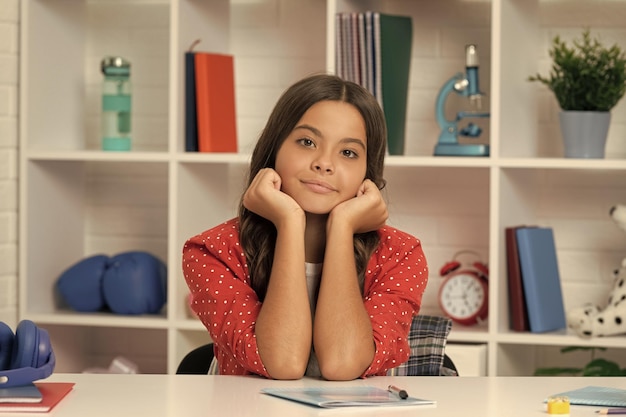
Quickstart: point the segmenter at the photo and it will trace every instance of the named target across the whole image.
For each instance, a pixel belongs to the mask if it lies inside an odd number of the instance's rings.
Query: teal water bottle
[[[121,57],[105,57],[101,63],[101,69],[104,76],[102,95],[102,149],[109,151],[127,151],[131,149],[131,101],[130,62]]]

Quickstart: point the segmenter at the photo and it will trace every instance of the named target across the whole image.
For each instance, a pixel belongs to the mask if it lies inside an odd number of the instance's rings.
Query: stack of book
[[[236,112],[235,99],[234,61],[233,55],[191,51],[195,43],[185,55],[185,151],[190,152],[237,152]]]
[[[336,74],[342,78],[366,87],[377,99],[384,111],[388,130],[388,149],[390,155],[402,155],[404,151],[404,143],[412,43],[412,18],[405,16],[392,15],[375,12],[341,12],[336,14]]]
[[[554,236],[551,228],[528,226],[514,226],[505,228],[505,236],[510,314],[510,329],[517,331],[528,331],[536,333],[566,329],[566,322]]]
[[[16,413],[20,412],[35,413],[47,413],[59,403],[73,388],[75,384],[72,382],[38,382],[24,385],[6,388],[0,388],[0,413]]]

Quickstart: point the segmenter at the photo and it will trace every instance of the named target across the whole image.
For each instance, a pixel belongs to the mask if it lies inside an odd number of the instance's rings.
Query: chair
[[[445,347],[450,330],[452,326],[452,321],[448,317],[425,315],[418,315],[413,318],[409,334],[409,344],[411,352],[408,361],[389,371],[387,375],[410,376],[458,376],[458,372],[456,367],[451,359],[445,352]]]
[[[458,370],[457,369],[454,363],[450,357],[446,354],[444,353],[443,365],[442,374],[445,376],[459,376]],[[446,372],[446,370],[452,371],[450,373]]]
[[[457,369],[451,359],[445,353],[445,346],[452,323],[450,319],[446,317],[423,315],[419,315],[413,318],[409,335],[409,342],[411,353],[408,361],[401,365],[388,371],[388,375],[425,376],[458,376]],[[214,356],[213,342],[196,348],[188,353],[179,364],[176,374],[207,374]]]
[[[209,369],[214,356],[214,351],[213,342],[196,348],[189,352],[181,361],[177,369],[176,374],[208,374]]]

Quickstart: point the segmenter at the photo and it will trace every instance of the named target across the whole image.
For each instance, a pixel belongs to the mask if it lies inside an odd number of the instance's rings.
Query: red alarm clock
[[[488,312],[488,266],[481,261],[477,253],[470,251],[462,251],[456,253],[452,261],[448,262],[441,268],[440,273],[444,280],[439,289],[438,297],[439,305],[445,315],[455,322],[464,325],[471,325],[479,323],[487,318]],[[471,255],[473,259],[468,263],[461,263],[458,259],[463,255]]]

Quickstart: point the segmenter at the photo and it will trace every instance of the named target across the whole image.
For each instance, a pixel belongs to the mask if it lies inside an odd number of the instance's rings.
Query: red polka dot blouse
[[[191,292],[191,307],[208,330],[213,341],[220,374],[242,375],[255,374],[269,377],[258,353],[255,332],[255,323],[262,304],[251,286],[248,268],[239,240],[239,221],[235,218],[191,238],[185,244],[183,250],[183,271],[186,282]],[[382,242],[369,260],[365,278],[363,303],[370,317],[376,349],[372,363],[362,376],[382,375],[409,359],[408,334],[413,316],[417,315],[428,278],[428,266],[420,242],[417,238],[392,227],[386,226],[378,230]]]

